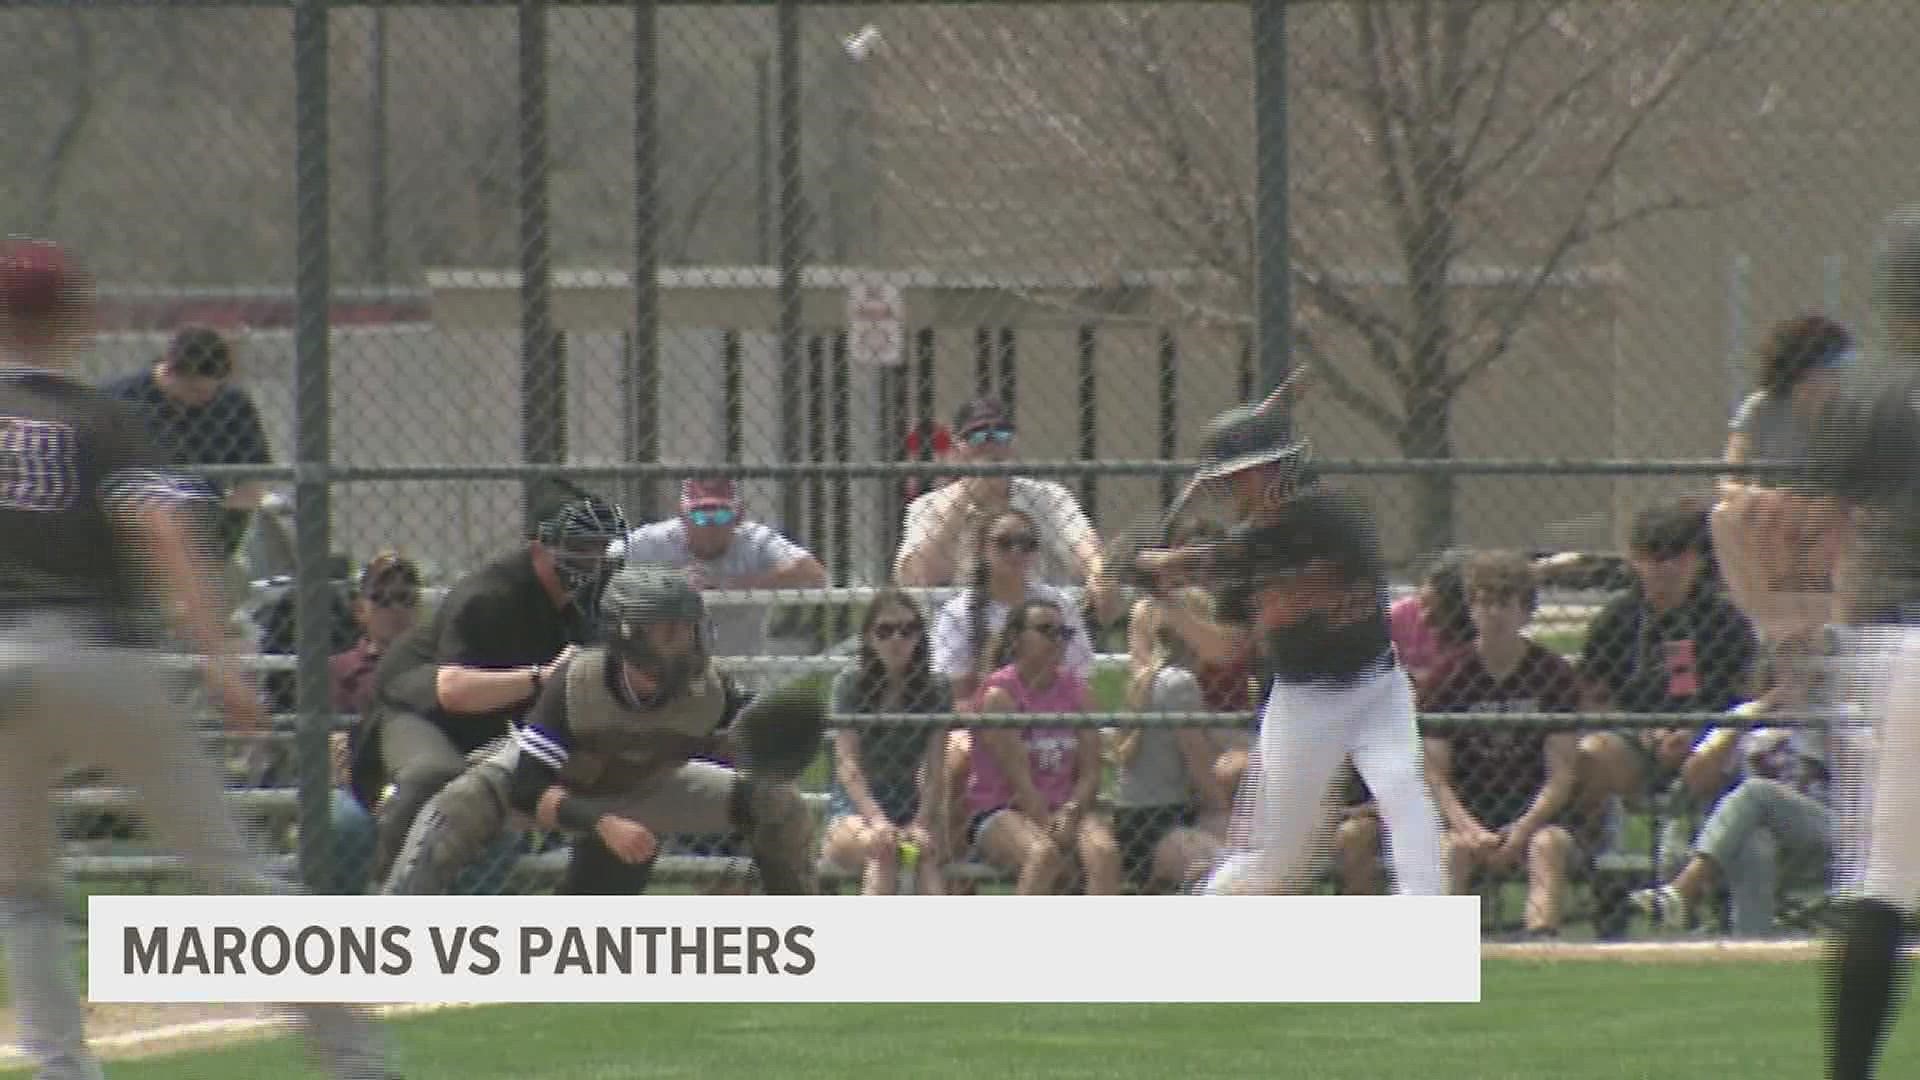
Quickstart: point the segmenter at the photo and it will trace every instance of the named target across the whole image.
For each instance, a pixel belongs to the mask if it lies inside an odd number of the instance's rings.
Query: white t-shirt
[[[727,550],[716,560],[696,559],[688,546],[687,523],[679,517],[642,526],[611,547],[610,554],[625,557],[628,562],[663,564],[683,569],[694,568],[711,587],[726,588],[725,582],[742,576],[767,574],[810,554],[764,523],[744,520],[737,525]],[[708,614],[712,629],[711,654],[723,656],[757,655],[766,651],[767,626],[771,608],[767,603],[709,605]]]
[[[940,607],[935,616],[930,647],[931,666],[936,673],[955,678],[976,674],[972,633],[972,589],[965,589],[953,596]],[[1029,583],[1028,598],[1052,600],[1061,607],[1065,624],[1074,630],[1074,637],[1067,643],[1063,663],[1070,670],[1084,679],[1090,678],[1094,661],[1091,642],[1077,606],[1062,591],[1043,583]],[[1007,604],[990,600],[986,607],[989,636],[999,632],[1011,612]]]
[[[1062,484],[1015,476],[1010,481],[1008,505],[1032,518],[1042,544],[1035,570],[1040,581],[1063,585],[1078,583],[1076,545],[1099,542],[1095,531],[1071,491]],[[929,537],[945,535],[950,538],[935,543],[951,559],[952,577],[929,584],[950,585],[968,581],[974,556],[973,529],[968,523],[953,520],[963,516],[964,485],[958,481],[915,498],[906,511],[900,555],[926,543]],[[895,568],[897,574],[902,560],[897,556]]]

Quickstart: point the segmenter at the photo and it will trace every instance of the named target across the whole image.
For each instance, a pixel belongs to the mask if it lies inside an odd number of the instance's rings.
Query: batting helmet
[[[599,603],[600,638],[613,655],[655,676],[662,697],[678,693],[698,670],[705,658],[706,616],[703,598],[684,571],[666,565],[636,564],[620,567],[609,578]],[[690,623],[695,630],[692,653],[676,657],[663,657],[648,639],[647,627],[664,623]]]
[[[619,507],[596,496],[585,496],[562,504],[540,521],[535,537],[552,555],[557,575],[571,602],[589,616],[610,575],[620,562],[614,547],[623,541],[629,529],[628,521]]]
[[[1264,412],[1254,405],[1240,405],[1221,413],[1209,423],[1202,438],[1200,479],[1217,480],[1243,470],[1271,464],[1288,464],[1303,472],[1310,462],[1311,450],[1307,442],[1296,437],[1293,427],[1286,417],[1274,412]]]

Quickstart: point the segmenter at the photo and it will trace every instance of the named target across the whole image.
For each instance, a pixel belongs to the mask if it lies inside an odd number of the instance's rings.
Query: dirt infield
[[[163,1005],[101,1004],[89,1007],[91,1041],[102,1058],[115,1060],[213,1048],[271,1036],[285,1029],[285,1022],[273,1016],[267,1006]],[[1695,941],[1588,943],[1561,942],[1489,943],[1482,946],[1483,958],[1537,962],[1605,962],[1652,965],[1777,962],[1805,962],[1819,955],[1819,943],[1809,939],[1777,941]],[[0,1068],[16,1068],[28,1063],[16,1040],[11,1014],[0,1025]],[[392,1005],[378,1010],[385,1016],[398,1017],[470,1005]]]

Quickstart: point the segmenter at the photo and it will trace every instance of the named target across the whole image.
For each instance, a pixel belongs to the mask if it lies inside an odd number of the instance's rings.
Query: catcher
[[[1320,486],[1306,442],[1298,441],[1283,415],[1243,405],[1216,417],[1204,437],[1199,483],[1226,485],[1241,521],[1223,539],[1141,553],[1135,564],[1150,577],[1174,569],[1210,582],[1227,622],[1218,624],[1180,605],[1168,605],[1167,625],[1205,657],[1232,656],[1250,633],[1265,634],[1261,650],[1269,688],[1261,711],[1256,754],[1240,799],[1227,856],[1200,892],[1269,894],[1298,888],[1317,868],[1326,842],[1332,780],[1349,755],[1375,797],[1387,831],[1391,867],[1401,894],[1443,894],[1440,820],[1425,780],[1411,684],[1393,649],[1388,631],[1386,576],[1374,519],[1362,502]]]
[[[1778,486],[1753,483],[1728,487],[1711,517],[1715,547],[1732,597],[1787,663],[1811,655],[1808,645],[1829,622],[1843,625],[1842,686],[1859,729],[1830,732],[1841,918],[1826,989],[1827,1077],[1848,1080],[1872,1077],[1901,992],[1909,924],[1920,902],[1920,724],[1920,206],[1908,206],[1888,218],[1876,256],[1876,313],[1888,339],[1878,358],[1850,370],[1812,428],[1807,461]]]
[[[749,844],[764,888],[769,895],[814,893],[810,813],[792,782],[819,750],[824,728],[825,704],[808,693],[782,689],[752,702],[714,668],[704,649],[707,622],[703,600],[683,571],[644,563],[614,573],[597,607],[603,644],[581,650],[563,662],[515,732],[437,794],[414,823],[384,891],[389,894],[438,894],[519,815],[575,837],[561,894],[619,895],[643,892],[660,834],[741,832]],[[720,754],[743,763],[741,771],[693,758]]]

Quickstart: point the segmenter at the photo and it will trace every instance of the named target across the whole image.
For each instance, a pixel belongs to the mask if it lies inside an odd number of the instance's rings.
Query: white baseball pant
[[[1426,779],[1411,682],[1398,664],[1344,687],[1326,687],[1275,682],[1261,716],[1256,755],[1243,786],[1230,851],[1199,891],[1214,894],[1269,894],[1303,887],[1322,860],[1328,842],[1326,800],[1337,770],[1349,756],[1376,801],[1385,828],[1388,858],[1398,892],[1405,895],[1443,895],[1446,889],[1442,863],[1442,828]]]
[[[37,1063],[40,1080],[98,1080],[102,1070],[85,1043],[85,1014],[76,985],[59,898],[56,836],[51,789],[66,764],[97,764],[140,791],[144,821],[160,844],[181,854],[202,882],[222,894],[289,892],[293,887],[274,878],[247,844],[224,800],[221,783],[188,719],[180,682],[151,651],[102,645],[86,618],[51,610],[0,614],[0,710],[6,742],[0,769],[0,917],[5,919],[9,976],[25,1047]],[[342,1079],[387,1077],[383,1040],[368,1016],[343,1006],[301,1004],[289,1009],[301,1019],[310,1048]]]
[[[1836,822],[1835,891],[1880,901],[1910,913],[1920,906],[1920,765],[1920,628],[1875,626],[1851,631],[1842,661],[1848,708],[1839,729],[1828,736],[1835,772],[1834,806]]]

